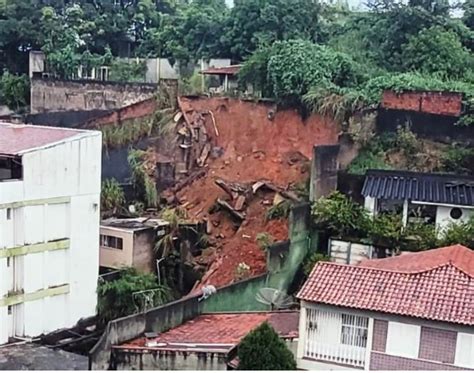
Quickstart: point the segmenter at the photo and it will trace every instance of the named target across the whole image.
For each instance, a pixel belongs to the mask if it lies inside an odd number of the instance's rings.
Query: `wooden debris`
[[[210,114],[213,124],[216,136],[219,136],[219,133],[216,122],[214,115],[210,109],[208,112]]]
[[[243,195],[239,195],[237,198],[234,206],[235,210],[240,211],[242,211],[245,203],[246,201],[246,197]]]
[[[222,208],[227,211],[234,217],[241,221],[245,220],[245,215],[242,213],[237,211],[229,204],[227,202],[220,199],[217,199],[217,204]]]
[[[199,167],[203,167],[208,157],[211,150],[211,145],[210,143],[206,143],[203,148],[201,154],[197,160],[197,164]]]
[[[205,170],[200,170],[198,171],[193,173],[185,179],[180,182],[178,182],[172,189],[171,187],[171,192],[176,193],[196,180],[204,176],[205,176],[206,172]]]

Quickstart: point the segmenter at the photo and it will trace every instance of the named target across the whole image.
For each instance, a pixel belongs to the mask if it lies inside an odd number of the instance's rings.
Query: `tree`
[[[6,105],[13,110],[18,110],[26,106],[29,102],[29,97],[30,93],[29,86],[29,78],[25,75],[16,75],[12,74],[5,70],[0,78],[0,102]]]
[[[417,35],[410,37],[408,43],[402,46],[402,57],[403,65],[406,69],[419,71],[425,74],[437,75],[444,78],[451,79],[462,79],[472,68],[474,61],[468,49],[463,47],[458,36],[452,31],[448,31],[438,26],[434,26],[430,28],[421,30]]]
[[[293,354],[288,348],[275,331],[267,322],[265,322],[247,335],[238,346],[239,370],[296,370],[296,363]]]
[[[241,60],[252,53],[261,46],[268,46],[277,41],[300,38],[315,41],[320,41],[320,28],[319,17],[321,6],[319,2],[314,0],[236,0],[227,20],[226,31],[223,36],[223,43],[229,46],[231,57],[237,60]]]

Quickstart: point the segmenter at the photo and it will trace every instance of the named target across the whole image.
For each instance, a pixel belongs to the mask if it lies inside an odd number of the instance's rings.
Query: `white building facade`
[[[0,123],[0,344],[7,343],[12,337],[33,337],[59,329],[73,326],[79,319],[95,315],[97,282],[99,263],[100,181],[101,171],[101,136],[99,132]]]

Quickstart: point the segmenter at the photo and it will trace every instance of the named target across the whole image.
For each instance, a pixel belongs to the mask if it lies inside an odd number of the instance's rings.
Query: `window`
[[[342,313],[311,308],[306,308],[306,323],[303,356],[312,359],[320,360],[345,365],[361,367],[365,367],[365,362],[369,319],[365,317]]]
[[[368,323],[368,318],[347,314],[342,314],[342,319],[341,342],[342,344],[355,346],[360,347],[366,347],[367,343]]]
[[[459,208],[452,208],[450,212],[450,217],[455,220],[460,219],[462,215],[462,210]]]
[[[7,208],[6,211],[6,218],[7,220],[11,220],[12,216],[12,210],[11,208]]]
[[[118,237],[111,236],[105,235],[100,235],[100,245],[104,247],[117,249],[122,250],[123,248],[123,239]]]
[[[9,305],[7,309],[8,315],[12,315],[12,307],[14,306],[10,305]]]
[[[392,355],[410,358],[418,358],[420,341],[420,336],[421,330],[420,326],[395,322],[389,322],[388,327],[386,349],[386,353]]]
[[[455,361],[455,365],[470,368],[474,368],[474,334],[458,333],[457,336],[456,348]]]

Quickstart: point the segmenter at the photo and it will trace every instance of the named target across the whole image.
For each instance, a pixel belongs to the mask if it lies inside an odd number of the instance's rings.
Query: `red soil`
[[[265,214],[273,201],[274,193],[259,191],[247,204],[245,220],[237,231],[226,212],[209,213],[217,198],[226,199],[226,193],[213,183],[217,177],[231,182],[250,183],[263,179],[270,180],[276,185],[286,188],[290,185],[304,180],[309,177],[308,162],[312,154],[312,149],[315,144],[333,144],[337,142],[338,130],[337,126],[333,121],[314,114],[304,122],[295,110],[276,111],[272,105],[226,98],[180,98],[181,110],[189,113],[193,110],[202,112],[210,110],[214,115],[219,135],[216,135],[210,116],[206,116],[206,130],[212,137],[213,146],[222,147],[225,151],[221,158],[207,160],[207,175],[180,191],[177,196],[180,201],[187,208],[190,218],[210,220],[212,225],[210,236],[216,239],[215,249],[198,259],[202,263],[210,266],[200,285],[211,284],[218,287],[234,282],[237,266],[243,262],[249,266],[251,275],[265,273],[265,254],[258,246],[255,240],[257,233],[268,232],[277,240],[284,240],[288,238],[287,220],[265,221]],[[273,121],[267,117],[274,114]]]

